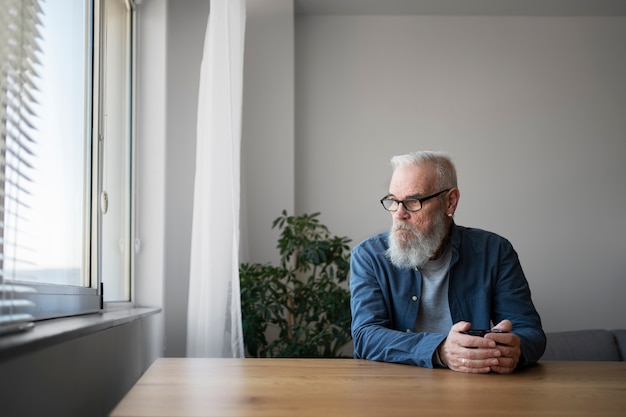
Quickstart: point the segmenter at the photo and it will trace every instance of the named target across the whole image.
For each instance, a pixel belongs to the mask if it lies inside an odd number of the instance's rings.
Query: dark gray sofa
[[[626,360],[626,329],[611,330],[599,329],[591,329],[589,330],[582,330],[546,333],[547,340],[547,344],[545,352],[541,359],[543,361],[615,361],[622,361]]]

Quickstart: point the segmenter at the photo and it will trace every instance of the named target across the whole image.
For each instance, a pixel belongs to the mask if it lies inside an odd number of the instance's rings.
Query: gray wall
[[[324,16],[294,16],[291,0],[249,0],[246,40],[242,156],[242,260],[254,262],[276,261],[276,234],[270,224],[283,208],[296,213],[321,211],[321,218],[335,234],[348,236],[356,242],[389,226],[389,218],[376,201],[387,191],[390,155],[421,149],[449,150],[456,162],[460,177],[461,201],[456,218],[460,224],[492,230],[510,239],[519,253],[547,331],[597,327],[625,327],[626,306],[620,299],[625,292],[626,219],[621,215],[625,206],[626,112],[626,17]],[[168,1],[167,193],[164,314],[167,356],[184,356],[190,231],[195,131],[196,94],[193,90],[206,22],[204,0]],[[173,91],[183,84],[185,93],[176,95]]]
[[[197,108],[199,78],[205,32],[209,10],[209,2],[200,0],[168,1],[167,48],[167,106],[166,117],[167,123],[166,156],[166,194],[165,203],[166,221],[164,245],[166,254],[177,254],[177,256],[165,256],[164,308],[166,333],[165,348],[169,356],[186,356],[186,324],[191,238],[191,220],[193,212],[193,197],[195,166],[195,139],[197,123]],[[180,318],[186,318],[182,323]]]
[[[626,291],[625,259],[626,149],[626,18],[355,16],[307,16],[296,21],[296,208],[298,212],[320,211],[333,232],[360,240],[389,226],[389,218],[376,201],[387,192],[390,155],[421,149],[439,149],[451,152],[459,170],[461,199],[456,219],[459,224],[490,229],[510,239],[518,251],[546,330],[626,326],[626,304],[620,300]]]
[[[160,314],[146,316],[128,323],[93,333],[86,329],[71,332],[86,334],[68,341],[0,360],[0,402],[2,406],[2,416],[91,417],[107,416],[160,353],[151,342],[159,331]],[[49,328],[41,333],[54,331]]]
[[[291,1],[281,0],[248,0],[247,5],[247,14],[245,47],[242,137],[242,213],[241,224],[242,228],[241,253],[243,260],[257,262],[278,261],[276,250],[277,232],[270,229],[273,221],[284,209],[293,214],[294,208],[295,179],[294,136],[295,115],[294,100],[294,37],[293,6]],[[260,240],[266,243],[259,245]]]

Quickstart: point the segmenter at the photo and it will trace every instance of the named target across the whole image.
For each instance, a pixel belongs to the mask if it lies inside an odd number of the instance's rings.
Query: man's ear
[[[460,192],[458,188],[454,187],[448,192],[447,201],[446,214],[453,215],[454,215],[455,212],[457,208],[458,203],[460,196]]]

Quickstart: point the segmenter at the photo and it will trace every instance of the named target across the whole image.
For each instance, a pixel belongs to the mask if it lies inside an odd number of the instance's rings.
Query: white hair
[[[418,151],[407,154],[392,156],[391,163],[394,171],[401,166],[419,166],[423,164],[433,164],[436,170],[437,182],[437,188],[446,189],[457,187],[457,177],[455,167],[449,155],[445,152],[433,151]]]

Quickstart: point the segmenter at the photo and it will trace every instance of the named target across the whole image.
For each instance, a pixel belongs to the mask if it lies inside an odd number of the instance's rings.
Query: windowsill
[[[153,307],[116,307],[106,307],[102,312],[91,314],[46,320],[35,322],[34,328],[25,332],[0,337],[0,361],[71,340],[135,321],[147,316],[159,313],[162,309]]]

